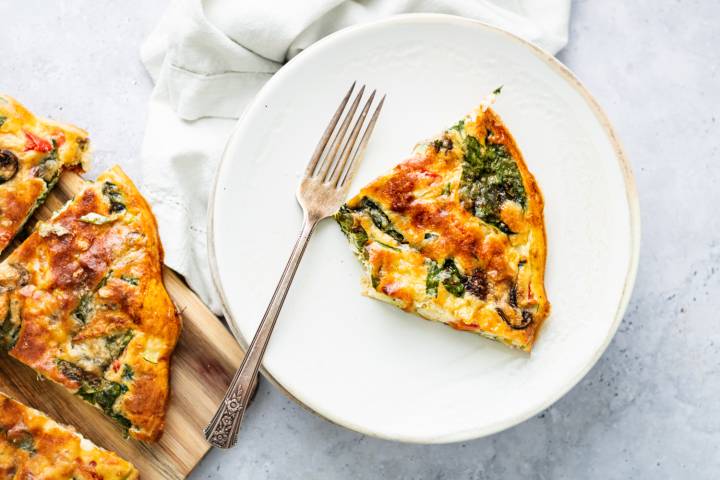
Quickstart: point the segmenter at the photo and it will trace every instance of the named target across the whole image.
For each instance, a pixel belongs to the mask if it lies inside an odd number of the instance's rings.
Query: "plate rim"
[[[434,13],[409,13],[392,16],[371,22],[350,26],[330,34],[316,42],[289,61],[266,83],[244,109],[228,137],[218,163],[209,197],[207,219],[207,246],[212,282],[219,296],[227,325],[243,350],[247,350],[249,343],[242,334],[229,309],[227,299],[219,277],[218,264],[215,250],[214,215],[221,169],[228,157],[229,147],[240,130],[247,112],[258,103],[259,94],[275,81],[278,72],[318,46],[334,41],[337,37],[350,34],[382,24],[395,24],[443,22],[468,25],[502,34],[525,47],[568,82],[583,98],[599,123],[611,144],[623,178],[630,220],[630,255],[621,297],[616,309],[613,322],[603,342],[584,366],[564,385],[537,406],[506,420],[492,423],[480,428],[471,428],[438,437],[406,436],[390,436],[335,417],[311,407],[289,391],[261,364],[260,373],[286,396],[308,411],[332,423],[369,436],[386,440],[418,444],[446,444],[482,438],[516,426],[548,408],[563,397],[586,376],[606,351],[620,325],[632,294],[638,270],[641,233],[641,223],[639,199],[633,171],[621,142],[607,114],[587,88],[572,71],[554,56],[535,44],[503,28],[478,20],[454,15]]]

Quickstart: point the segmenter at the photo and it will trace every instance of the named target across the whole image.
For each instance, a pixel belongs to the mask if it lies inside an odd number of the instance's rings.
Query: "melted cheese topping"
[[[119,168],[115,167],[99,176],[95,183],[91,183],[49,221],[42,224],[0,266],[0,320],[0,347],[5,347],[12,356],[100,408],[126,428],[135,439],[153,441],[162,433],[168,392],[170,358],[180,333],[180,318],[162,283],[162,251],[154,218],[147,204],[130,180]],[[94,221],[98,218],[109,218],[113,221]]]
[[[139,478],[138,472],[133,465],[113,453],[96,446],[70,428],[61,426],[40,412],[25,406],[0,393],[0,478],[63,480],[71,479],[102,480],[130,480]]]
[[[435,139],[416,147],[414,155],[365,187],[341,209],[336,218],[350,239],[367,272],[363,282],[365,294],[459,329],[478,333],[527,351],[531,349],[537,333],[550,308],[544,291],[545,242],[542,196],[533,176],[529,173],[514,140],[497,115],[485,104],[476,110],[476,117],[467,119]],[[467,204],[463,188],[468,188],[464,170],[468,163],[469,136],[480,149],[492,144],[508,155],[518,172],[523,204],[511,198],[501,196],[494,222],[482,220]],[[493,187],[501,176],[487,173],[486,183]]]
[[[17,173],[0,176],[0,252],[7,246],[56,182],[63,170],[70,168],[79,168],[84,170],[89,159],[88,149],[89,145],[87,132],[73,126],[38,118],[9,96],[0,95],[0,155],[17,160]]]

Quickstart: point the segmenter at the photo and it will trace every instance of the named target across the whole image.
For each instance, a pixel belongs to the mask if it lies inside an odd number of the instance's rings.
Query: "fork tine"
[[[376,90],[374,89],[357,119],[349,137],[344,147],[343,148],[339,159],[335,166],[335,168],[328,172],[328,178],[324,181],[328,181],[337,187],[341,174],[345,171],[346,163],[350,157],[362,127],[365,122],[366,117],[372,103],[376,94]]]
[[[356,85],[356,81],[354,81],[339,106],[325,130],[309,162],[305,172],[306,177],[312,176],[325,148],[326,147],[342,113],[343,112],[352,93]]]
[[[328,170],[337,160],[337,153],[343,141],[350,123],[356,111],[365,89],[364,84],[358,93],[349,110],[345,116],[340,128],[336,134],[329,152],[328,152],[323,160],[317,173],[317,176],[322,179],[326,178]]]
[[[378,118],[386,97],[384,94],[376,108],[362,136],[358,146],[338,184],[338,188],[343,188],[349,185],[357,170],[357,168],[364,155],[368,142]]]

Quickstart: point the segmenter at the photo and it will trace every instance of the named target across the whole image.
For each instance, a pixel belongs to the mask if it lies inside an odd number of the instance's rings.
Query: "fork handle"
[[[257,331],[247,351],[240,367],[235,374],[223,400],[210,423],[204,430],[205,439],[212,445],[221,448],[231,448],[236,444],[239,428],[246,409],[252,396],[252,387],[260,366],[273,329],[300,261],[304,253],[310,237],[319,219],[305,215],[301,232],[296,242],[289,259]]]

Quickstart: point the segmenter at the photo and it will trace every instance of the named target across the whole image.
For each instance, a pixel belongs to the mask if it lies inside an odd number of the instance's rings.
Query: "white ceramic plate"
[[[301,213],[294,196],[298,180],[336,105],[354,79],[387,93],[387,100],[352,192],[409,155],[414,144],[452,125],[498,85],[505,85],[495,107],[515,137],[544,194],[548,243],[547,290],[553,309],[530,356],[482,338],[421,319],[360,295],[360,266],[333,220],[322,223],[312,239],[288,296],[265,358],[264,373],[295,399],[327,419],[363,433],[409,442],[442,443],[479,437],[513,426],[549,406],[577,383],[599,358],[617,329],[632,288],[638,256],[639,216],[632,175],[610,126],[595,101],[566,68],[545,52],[506,32],[475,21],[441,15],[411,15],[348,29],[326,38],[291,61],[270,80],[244,114],[228,144],[217,177],[209,232],[214,275],[238,340],[247,346],[259,322],[301,226]]]

